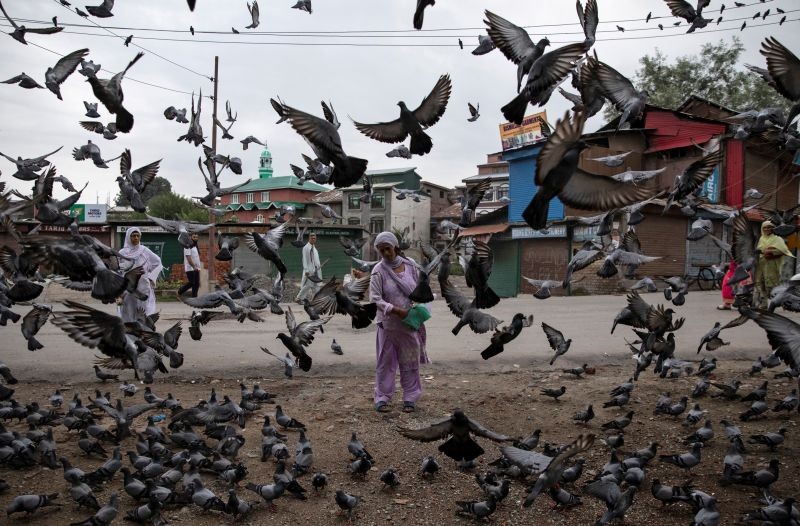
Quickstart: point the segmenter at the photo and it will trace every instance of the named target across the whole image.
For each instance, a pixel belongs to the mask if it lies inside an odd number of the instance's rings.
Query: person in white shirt
[[[184,268],[188,282],[181,286],[177,293],[182,296],[187,290],[191,288],[191,297],[197,297],[198,292],[200,285],[200,274],[201,266],[199,254],[197,246],[199,237],[197,233],[193,233],[191,237],[193,243],[191,248],[184,248]]]
[[[313,281],[308,277],[313,277],[317,280],[321,280],[321,266],[317,249],[315,247],[317,237],[315,233],[310,233],[307,244],[302,248],[302,254],[303,274],[300,285],[300,289],[295,299],[297,303],[302,304],[303,299],[311,299],[317,291],[319,286],[318,282]]]

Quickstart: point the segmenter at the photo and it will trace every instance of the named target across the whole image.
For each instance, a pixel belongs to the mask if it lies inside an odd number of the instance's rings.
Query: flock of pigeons
[[[252,507],[235,491],[248,469],[237,457],[246,420],[274,398],[257,385],[251,390],[243,385],[239,403],[225,395],[220,403],[215,392],[195,407],[183,408],[171,394],[162,400],[146,386],[143,404],[127,405],[97,391],[85,407],[77,393],[63,412],[64,397],[56,391],[46,404],[16,402],[14,390],[0,384],[0,419],[25,421],[29,428],[25,434],[0,427],[0,465],[20,470],[39,464],[62,469],[73,501],[96,512],[80,525],[109,525],[120,512],[117,492],[102,507],[93,493],[114,481],[117,470],[123,473],[123,490],[140,504],[125,516],[136,522],[162,524],[162,507],[191,504],[235,517],[247,515]],[[571,259],[563,282],[532,280],[538,299],[547,300],[553,288],[570,286],[573,274],[602,259],[596,274],[609,279],[623,266],[627,277],[652,259],[644,254],[635,229],[644,205],[664,197],[664,210],[677,203],[688,216],[707,206],[696,195],[722,157],[718,142],[708,144],[701,158],[687,167],[667,192],[642,183],[658,172],[626,172],[612,178],[579,170],[584,122],[610,102],[620,113],[618,128],[639,117],[648,98],[625,77],[590,53],[599,19],[596,0],[576,4],[585,40],[546,53],[547,38],[535,44],[524,29],[486,10],[487,35],[480,45],[498,49],[517,66],[517,96],[501,109],[507,119],[520,124],[528,104],[543,105],[570,74],[578,95],[559,89],[575,106],[550,130],[537,162],[535,181],[539,190],[523,214],[532,229],[546,229],[549,200],[555,197],[572,207],[601,213],[583,220],[598,227],[598,236],[607,236],[615,218],[624,215],[628,230],[619,246],[589,242]],[[83,233],[68,210],[82,195],[47,159],[52,152],[35,158],[3,156],[16,166],[12,177],[33,183],[31,195],[8,191],[0,181],[0,222],[18,239],[20,249],[0,248],[0,325],[19,322],[30,352],[43,348],[35,335],[49,319],[77,343],[102,352],[94,367],[100,381],[118,379],[101,369],[132,369],[135,377],[150,385],[155,374],[182,366],[185,356],[177,351],[182,322],[161,333],[156,329],[157,315],[141,315],[131,322],[75,301],[65,301],[65,312],[35,302],[49,279],[108,304],[127,293],[136,294],[142,271],[114,249]],[[290,308],[281,306],[287,269],[280,254],[288,224],[301,222],[287,206],[267,233],[244,234],[243,244],[277,269],[268,290],[254,286],[260,277],[236,267],[225,276],[226,287],[195,298],[180,298],[194,309],[188,321],[191,338],[201,340],[204,325],[227,316],[209,309],[225,306],[238,321],[262,321],[261,310],[285,316],[287,331],[276,335],[287,350],[285,357],[262,348],[282,363],[289,378],[295,366],[309,372],[313,359],[305,350],[334,314],[349,316],[353,328],[367,328],[376,316],[376,305],[366,302],[370,274],[343,284],[332,278],[302,306],[309,320],[299,322]],[[689,451],[658,458],[689,471],[700,463],[703,444],[715,437],[714,426],[697,402],[691,410],[687,399],[702,397],[712,386],[724,399],[752,402],[738,417],[743,422],[768,415],[767,383],[741,398],[736,377],[725,383],[715,379],[716,357],[697,364],[676,357],[676,333],[685,322],[672,309],[648,304],[637,290],[657,291],[654,279],[644,277],[634,287],[612,327],[631,325],[637,339],[629,344],[635,364],[631,378],[613,390],[605,408],[626,408],[639,375],[651,367],[663,378],[699,375],[694,391],[674,401],[668,393],[656,402],[655,415],[684,416],[687,427],[702,423],[686,440]],[[548,493],[559,508],[580,504],[580,496],[566,489],[581,477],[584,462],[570,460],[593,445],[595,434],[584,434],[565,446],[548,445],[538,453],[539,433],[517,439],[494,433],[457,410],[447,419],[420,430],[400,429],[402,436],[421,441],[447,439],[438,449],[467,469],[485,452],[470,434],[506,443],[490,474],[475,477],[486,499],[457,503],[459,513],[488,518],[508,493],[512,478],[531,481],[524,504],[529,507],[541,493]],[[697,219],[689,236],[690,242],[709,236],[740,268],[729,284],[740,286],[736,302],[740,316],[724,326],[718,322],[701,341],[698,353],[726,346],[721,331],[752,321],[765,330],[774,353],[753,365],[752,375],[784,362],[790,368],[780,375],[796,377],[800,371],[800,325],[774,310],[800,311],[800,275],[775,289],[768,311],[753,308],[752,286],[741,285],[758,266],[757,235],[740,209],[727,219],[735,234],[731,246],[714,237],[709,224]],[[482,357],[489,360],[533,324],[533,316],[517,313],[507,327],[485,311],[501,301],[489,284],[494,257],[488,244],[475,241],[469,256],[457,256],[474,297],[468,298],[449,281],[452,253],[459,235],[441,253],[424,246],[418,285],[410,297],[421,304],[434,300],[429,281],[434,272],[447,305],[458,321],[452,333],[467,327],[477,334],[493,333]],[[300,179],[342,187],[363,183],[362,201],[368,203],[373,193],[366,160],[346,154],[337,130],[341,125],[331,103],[322,102],[323,118],[294,108],[277,98],[270,101],[277,114],[308,142],[316,158],[303,155],[307,169],[292,166]],[[767,68],[750,66],[793,105],[787,118],[770,108],[737,115],[733,134],[740,138],[758,134],[779,148],[794,150],[800,145],[794,120],[800,111],[800,60],[773,37],[761,45]],[[622,458],[618,457],[633,411],[601,425],[613,455],[582,492],[601,499],[609,508],[596,524],[623,517],[660,446],[655,443]],[[430,154],[434,143],[427,132],[444,116],[452,88],[450,75],[443,75],[413,111],[401,100],[397,119],[371,124],[355,122],[356,129],[371,139],[394,144],[409,141],[386,155],[402,157]],[[97,78],[101,66],[87,60],[88,48],[67,54],[45,72],[44,85],[60,99],[60,86],[76,70],[86,77],[98,102],[115,117],[113,122],[83,121],[79,125],[110,140],[133,129],[134,117],[123,107],[122,79],[143,53],[110,79]],[[280,429],[301,430],[293,465],[285,438],[266,415],[262,432],[262,460],[276,459],[274,483],[245,485],[270,505],[286,493],[306,499],[299,477],[312,471],[313,453],[303,425],[276,406],[275,419]],[[744,518],[764,524],[799,524],[800,516],[792,498],[773,495],[769,487],[778,479],[778,458],[765,469],[745,469],[743,431],[724,419],[724,434],[731,443],[719,484],[752,486],[762,490],[765,503]],[[652,480],[652,496],[665,503],[686,502],[696,510],[694,525],[713,526],[721,522],[716,498],[688,484],[670,486]],[[242,174],[242,160],[204,146],[204,159],[197,160],[208,193],[197,201],[212,212],[216,198],[237,188],[220,186],[223,170]],[[147,211],[143,192],[159,171],[159,160],[134,170],[129,149],[120,154],[119,188],[137,212]],[[113,454],[100,468],[87,474],[57,454],[52,428],[60,424],[75,432],[82,452],[108,457],[103,444],[114,444]],[[166,119],[190,126],[178,140],[202,145],[201,96],[189,111],[171,106],[163,112]],[[15,231],[12,215],[34,204],[38,224],[70,227],[70,237],[58,238]],[[463,198],[460,223],[442,222],[439,229],[456,231],[471,224],[489,181],[473,186]],[[701,14],[710,2],[700,0],[696,9],[682,0],[666,0],[673,14],[688,20],[691,32],[708,24]],[[6,510],[8,515],[58,504],[56,494],[17,496]],[[354,434],[348,446],[353,475],[366,475],[375,461]],[[187,247],[192,234],[211,226],[150,217]],[[547,323],[540,324],[553,353],[550,365],[570,350],[572,340]],[[690,286],[679,278],[668,278],[664,294],[676,307],[684,304]],[[62,27],[28,28],[15,22],[0,4],[18,42],[26,45],[26,35],[58,33]],[[73,151],[73,158],[109,168],[97,144],[91,141]],[[345,252],[362,272],[378,263],[358,259],[364,240],[340,239]],[[795,210],[775,212],[776,235],[794,234]],[[216,259],[228,261],[241,242],[236,236],[220,235]],[[212,493],[201,474],[211,473],[230,484],[227,502]],[[749,437],[776,452],[788,429]],[[336,491],[335,502],[351,516],[361,497]],[[796,411],[798,400],[796,389],[779,401],[771,411]],[[99,6],[88,6],[86,16],[112,17],[113,0],[106,0]],[[23,73],[6,82],[28,89],[43,88],[35,79]],[[215,120],[227,140],[237,116],[226,103],[227,125]],[[574,416],[575,422],[586,426],[596,415],[592,404]],[[418,0],[413,26],[422,28],[424,10],[434,1]],[[151,411],[145,431],[131,433],[132,419]],[[390,468],[379,477],[388,487],[399,484],[398,473]],[[422,472],[431,476],[440,468],[433,456],[423,460]],[[612,166],[622,165],[625,153],[593,160]],[[52,197],[56,181],[72,194],[62,201]],[[259,25],[258,3],[248,4],[252,29]],[[134,440],[136,452],[128,451],[129,467],[123,467],[121,448]],[[87,118],[100,118],[97,103],[84,102]],[[126,381],[119,387],[124,397],[134,396],[139,388]],[[594,371],[586,364],[563,372],[578,377]],[[322,490],[329,477],[317,472],[310,484]],[[0,373],[9,385],[17,382],[8,367],[0,364]],[[159,426],[156,411],[171,411],[167,428]],[[541,393],[556,400],[567,392],[564,386]],[[396,199],[421,199],[420,193],[397,192]],[[14,305],[33,305],[24,318],[13,310]],[[293,247],[303,247],[305,230],[299,229]],[[301,0],[293,7],[311,12],[311,1]],[[470,105],[470,122],[479,118],[479,105]],[[333,339],[331,350],[340,355],[343,349]],[[262,142],[249,135],[241,145]],[[110,416],[113,428],[98,422]],[[193,430],[202,426],[205,438]]]

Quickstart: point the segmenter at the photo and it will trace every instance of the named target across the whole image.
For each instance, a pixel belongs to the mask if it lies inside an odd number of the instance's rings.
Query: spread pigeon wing
[[[441,76],[429,94],[413,112],[415,117],[423,127],[428,127],[434,125],[442,116],[445,112],[452,88],[450,76],[447,74]]]
[[[613,68],[602,62],[598,61],[594,61],[593,75],[598,79],[604,95],[618,108],[626,108],[630,101],[638,99],[638,94],[630,80]]]
[[[69,75],[73,73],[82,60],[89,52],[88,47],[83,49],[77,50],[59,59],[53,69],[53,73],[58,83],[59,84],[63,83]]]
[[[63,330],[75,341],[89,348],[95,348],[103,341],[122,341],[125,337],[124,327],[120,318],[70,300],[65,300],[63,304],[74,310],[63,312],[53,312],[53,318],[52,323]]]
[[[508,441],[512,439],[511,437],[494,432],[486,428],[479,423],[474,420],[468,418],[470,431],[476,435],[495,441],[500,442]]]
[[[464,313],[471,305],[471,301],[465,295],[461,293],[448,281],[441,283],[440,284],[441,293],[446,301],[448,307],[453,314],[458,317],[462,317]]]
[[[522,61],[524,57],[530,53],[535,46],[527,32],[522,28],[499,16],[487,10],[486,9],[485,14],[487,20],[483,21],[488,27],[487,31],[492,41],[511,62],[518,64]]]
[[[295,131],[304,137],[314,145],[320,146],[321,148],[334,154],[344,156],[340,138],[338,134],[331,124],[325,120],[305,112],[283,105],[282,108],[285,116]]]
[[[767,67],[772,78],[775,84],[775,89],[782,95],[792,101],[797,101],[800,97],[800,59],[773,37],[768,37],[762,45],[761,54],[766,57]]]
[[[585,11],[582,7],[580,0],[576,0],[576,7],[579,20],[587,40],[594,42],[596,30],[599,22],[599,17],[597,4],[596,0],[588,0],[586,6]]]
[[[582,133],[585,118],[582,113],[576,113],[573,119],[569,119],[569,112],[567,112],[564,117],[556,123],[555,129],[543,147],[537,159],[537,165],[535,177],[535,181],[537,185],[543,185],[544,179],[551,170],[557,166],[566,153],[579,139]]]
[[[447,437],[452,431],[452,424],[450,418],[448,418],[442,421],[425,428],[415,430],[404,428],[398,428],[399,433],[407,438],[424,442],[429,442]]]
[[[348,283],[342,286],[342,292],[348,296],[351,300],[357,301],[363,298],[365,294],[369,289],[371,274],[368,274],[360,278],[352,280]]]
[[[541,472],[549,466],[553,459],[541,453],[521,449],[511,446],[505,446],[501,448],[502,454],[511,462],[518,466],[526,468],[534,472]]]
[[[296,327],[292,332],[294,337],[304,346],[308,345],[313,341],[315,332],[323,325],[328,322],[330,318],[321,319],[315,320],[311,320],[300,323]]]
[[[690,23],[697,17],[697,13],[694,7],[684,0],[666,0],[667,5],[671,11],[672,15],[684,19]]]
[[[694,192],[710,177],[715,169],[722,159],[722,151],[718,150],[710,154],[704,156],[700,159],[694,162],[685,170],[681,180],[681,189],[688,193]]]
[[[577,169],[559,194],[559,198],[573,208],[588,210],[609,210],[626,206],[650,198],[656,190],[649,189],[643,185],[638,186],[634,184],[621,182],[607,176],[596,175]]]
[[[353,121],[355,126],[363,134],[372,139],[387,143],[396,143],[401,142],[406,138],[407,134],[399,118],[392,121],[373,124],[366,124]]]
[[[620,498],[621,492],[619,486],[614,481],[604,480],[598,480],[587,485],[583,488],[584,492],[605,502],[607,506],[614,506]]]
[[[750,310],[746,310],[742,313],[751,319],[766,331],[769,343],[772,348],[780,358],[792,368],[796,370],[800,368],[800,325],[793,321],[778,314],[766,312],[757,312]]]
[[[550,347],[554,350],[565,341],[561,332],[545,323],[542,323],[542,328],[548,340]]]

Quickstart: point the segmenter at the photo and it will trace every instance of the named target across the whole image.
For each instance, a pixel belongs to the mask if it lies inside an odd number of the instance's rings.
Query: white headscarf
[[[139,227],[131,227],[126,230],[125,240],[123,248],[120,253],[128,257],[134,257],[138,256],[145,247],[141,242],[137,245],[133,245],[130,238],[133,233],[139,233],[141,237],[141,231]]]

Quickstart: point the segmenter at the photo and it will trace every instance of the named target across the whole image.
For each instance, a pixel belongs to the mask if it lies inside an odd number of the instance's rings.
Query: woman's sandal
[[[380,413],[386,413],[390,411],[390,409],[388,403],[384,402],[379,402],[375,404],[375,410]]]
[[[410,413],[415,411],[415,404],[412,402],[404,402],[403,408],[402,411],[406,413]]]
[[[722,304],[724,305],[719,305],[717,306],[717,310],[731,310],[731,306],[730,305]]]

